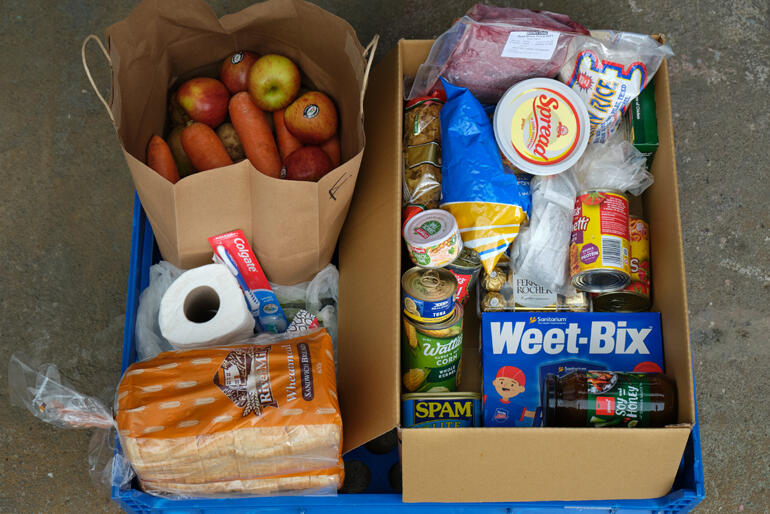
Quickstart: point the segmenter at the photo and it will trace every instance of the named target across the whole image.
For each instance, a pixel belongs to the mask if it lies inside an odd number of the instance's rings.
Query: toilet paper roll
[[[252,336],[255,322],[247,306],[241,289],[236,279],[223,264],[211,264],[187,271],[180,276],[167,290],[161,300],[159,315],[159,325],[162,334],[175,349],[203,348],[234,343],[245,338]]]

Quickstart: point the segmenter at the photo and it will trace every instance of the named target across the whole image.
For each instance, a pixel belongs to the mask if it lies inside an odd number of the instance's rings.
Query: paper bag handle
[[[362,85],[362,89],[360,95],[360,107],[362,114],[364,107],[364,100],[368,82],[369,75],[380,36],[379,34],[375,34],[371,41],[364,49],[362,54],[365,59],[367,59],[367,63],[364,72]]]
[[[87,36],[83,42],[81,48],[81,56],[84,69],[88,79],[95,93],[106,109],[109,116],[114,126],[115,122],[115,118],[108,103],[98,89],[92,76],[86,58],[86,48],[90,40],[96,41],[109,65],[111,69],[112,67],[111,59],[105,47],[99,37],[93,34]]]

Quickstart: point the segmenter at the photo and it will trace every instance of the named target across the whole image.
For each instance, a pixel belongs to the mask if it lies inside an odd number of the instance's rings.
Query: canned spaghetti
[[[649,225],[643,218],[636,216],[630,216],[629,221],[630,247],[630,259],[631,281],[625,288],[620,291],[598,294],[593,299],[593,306],[595,311],[626,312],[639,312],[649,310],[651,305],[650,292],[651,287],[650,272]]]
[[[445,269],[425,269],[418,267],[413,267],[402,275],[402,289],[403,311],[405,315],[414,320],[423,323],[438,323],[448,320],[453,316],[455,307],[455,297],[458,287],[458,282],[454,275]]]
[[[575,205],[570,246],[570,273],[573,286],[581,291],[598,292],[617,291],[623,289],[630,281],[630,261],[629,220],[628,199],[620,192],[612,190],[588,190],[578,194]]]
[[[438,324],[423,324],[403,316],[404,330],[402,340],[402,385],[407,392],[430,392],[430,393],[455,391],[459,382],[463,336],[463,308],[456,304],[453,316],[445,322]]]

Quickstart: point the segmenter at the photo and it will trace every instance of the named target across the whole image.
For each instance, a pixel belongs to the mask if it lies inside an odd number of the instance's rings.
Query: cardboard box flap
[[[690,431],[689,427],[650,429],[583,428],[575,429],[553,428],[413,429],[401,430],[402,449],[403,501],[408,502],[480,502],[581,500],[653,498],[667,494],[675,477]],[[602,455],[623,455],[623,460],[608,460]],[[586,455],[594,455],[595,459],[586,459]]]
[[[400,64],[398,52],[391,52],[371,74],[365,103],[368,143],[358,180],[357,192],[352,202],[339,244],[339,262],[340,268],[339,299],[338,381],[344,431],[343,446],[345,452],[353,449],[398,425],[400,405],[400,309],[396,308],[400,303],[401,249],[400,219],[401,207],[401,156],[391,142],[401,137],[401,112],[393,107],[401,104],[402,87],[398,79]]]

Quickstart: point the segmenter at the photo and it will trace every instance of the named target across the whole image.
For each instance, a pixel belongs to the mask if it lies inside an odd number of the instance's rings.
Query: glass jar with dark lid
[[[551,374],[547,375],[542,390],[543,426],[555,427],[660,427],[677,422],[676,388],[673,381],[661,373],[629,373],[606,371],[574,371],[561,377]]]

